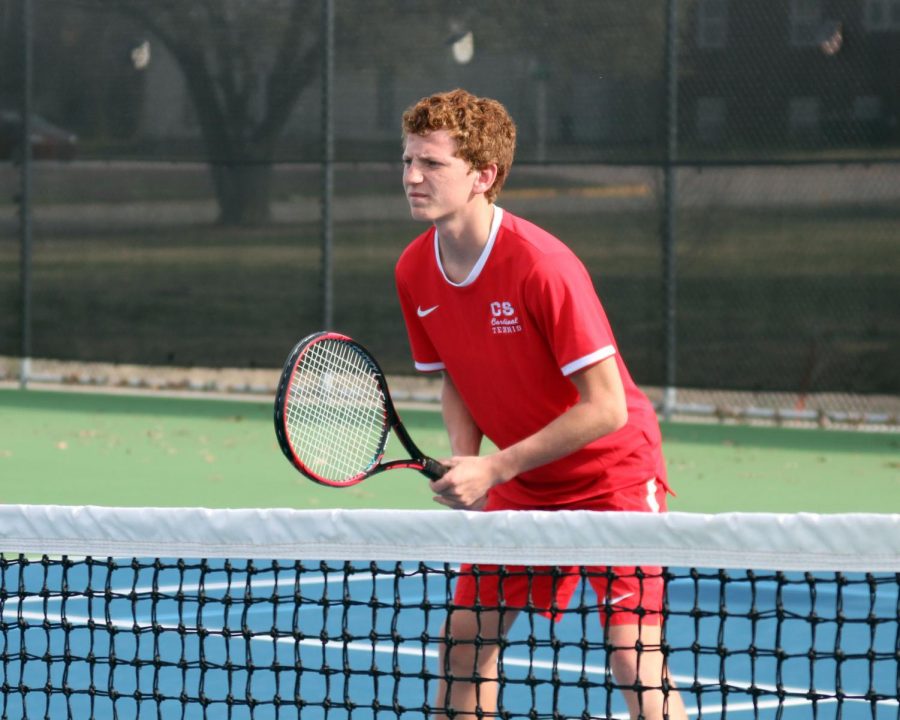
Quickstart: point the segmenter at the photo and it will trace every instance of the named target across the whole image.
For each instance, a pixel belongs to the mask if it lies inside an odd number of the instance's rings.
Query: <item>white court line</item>
[[[346,583],[394,580],[396,576],[389,574],[372,576],[366,575],[340,576],[340,579],[328,580],[310,577],[301,579],[298,583],[292,580],[257,578],[250,583],[251,590],[282,586],[286,589],[298,585],[302,586],[331,584],[340,585]],[[198,583],[193,584],[172,584],[156,587],[150,586],[122,589],[111,589],[115,600],[120,601],[130,600],[128,595],[133,594],[191,592],[198,592],[202,586]],[[26,598],[8,597],[6,603],[38,604],[67,601],[78,601],[98,598],[103,599],[106,591],[104,586],[93,587],[91,594],[75,591],[70,593],[67,598],[57,597],[42,598],[33,594]],[[216,582],[202,584],[203,591],[218,590],[241,590],[247,587],[246,582]]]
[[[324,643],[320,640],[309,639],[297,641],[292,638],[277,638],[276,643],[293,644],[327,649],[333,651],[351,650],[369,653],[394,654],[438,659],[438,650],[407,648],[387,644],[377,645],[356,642],[348,643],[329,641]],[[506,666],[579,673],[584,672],[594,675],[605,675],[607,671],[606,666],[565,662],[557,662],[504,656],[502,664]],[[756,703],[756,707],[763,709],[801,705],[808,705],[811,701],[805,698],[787,698],[779,703],[778,699],[768,700]],[[734,711],[754,709],[752,701],[702,706],[703,713],[725,710]],[[673,680],[677,683],[694,683],[696,678],[690,676],[672,675]],[[810,688],[784,686],[783,691],[793,693],[807,693]],[[704,684],[718,684],[719,678],[697,677],[696,680]],[[880,706],[891,707],[898,706],[898,701],[886,700],[875,703]],[[756,684],[756,688],[777,693],[777,686]],[[827,698],[819,701],[820,705],[826,702],[837,702],[837,698]],[[847,699],[844,702],[870,702],[866,700]],[[698,713],[700,708],[688,708],[689,713]],[[729,687],[734,688],[737,684],[729,681]],[[258,641],[271,640],[262,638],[253,638]]]

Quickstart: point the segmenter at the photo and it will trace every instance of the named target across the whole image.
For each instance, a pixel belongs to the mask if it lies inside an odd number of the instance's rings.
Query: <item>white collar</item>
[[[489,257],[496,239],[502,221],[503,211],[500,207],[495,205],[488,240],[480,256],[467,277],[460,283],[455,283],[448,278],[443,268],[440,256],[438,232],[435,228],[434,243],[434,249],[436,262],[445,280],[451,285],[458,287],[464,287],[473,283],[480,274]]]

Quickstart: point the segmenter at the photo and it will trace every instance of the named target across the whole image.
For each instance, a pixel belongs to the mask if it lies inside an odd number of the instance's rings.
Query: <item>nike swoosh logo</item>
[[[434,306],[423,310],[420,306],[417,309],[417,313],[418,317],[423,318],[427,316],[433,312],[438,309],[439,305]]]
[[[626,599],[634,595],[634,593],[628,593],[623,595],[615,597],[610,599],[608,604],[613,605],[617,604]]]

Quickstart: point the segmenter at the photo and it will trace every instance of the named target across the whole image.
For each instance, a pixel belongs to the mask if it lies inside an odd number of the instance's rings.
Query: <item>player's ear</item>
[[[498,171],[498,167],[496,163],[490,163],[484,167],[475,171],[476,175],[475,181],[473,185],[473,193],[480,194],[487,192],[493,185],[497,177]]]

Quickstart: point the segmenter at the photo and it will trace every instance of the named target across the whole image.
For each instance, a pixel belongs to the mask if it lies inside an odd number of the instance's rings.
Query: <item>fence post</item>
[[[322,74],[321,107],[323,139],[321,216],[322,228],[322,281],[323,329],[333,329],[333,209],[334,167],[333,88],[334,62],[334,0],[321,0],[322,20]]]
[[[662,240],[664,304],[664,348],[665,366],[664,389],[662,412],[664,419],[670,419],[676,402],[677,362],[676,306],[677,290],[676,226],[678,130],[678,0],[667,0],[666,43],[666,125],[667,137],[664,168],[664,191],[662,225]]]
[[[32,150],[31,146],[33,86],[33,35],[32,4],[31,0],[21,0],[22,20],[22,66],[21,153],[19,209],[20,225],[21,338],[19,381],[21,389],[27,388],[29,378],[32,353],[32,175]]]

